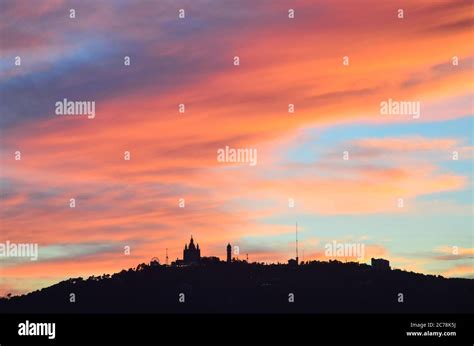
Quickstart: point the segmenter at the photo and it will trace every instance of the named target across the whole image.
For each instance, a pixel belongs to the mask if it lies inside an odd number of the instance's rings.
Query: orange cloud
[[[463,264],[461,265],[457,265],[443,272],[441,275],[448,277],[462,277],[473,278],[474,276],[474,268],[472,264],[471,265],[467,264]]]

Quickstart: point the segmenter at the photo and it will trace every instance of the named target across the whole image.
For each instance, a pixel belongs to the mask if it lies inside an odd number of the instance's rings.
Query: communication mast
[[[298,266],[298,260],[299,262],[298,255],[298,225],[296,221],[296,263]]]

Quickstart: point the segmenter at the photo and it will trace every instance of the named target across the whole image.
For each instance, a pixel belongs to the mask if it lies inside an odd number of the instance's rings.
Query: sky
[[[0,295],[26,293],[71,277],[111,274],[157,257],[164,264],[166,248],[171,261],[182,257],[182,249],[192,235],[204,256],[217,256],[224,260],[227,242],[239,247],[239,258],[268,263],[284,262],[295,256],[295,226],[298,222],[300,260],[349,260],[345,257],[327,257],[324,246],[331,242],[365,245],[364,264],[373,257],[389,259],[393,268],[449,277],[474,278],[473,215],[473,6],[471,1],[336,0],[332,1],[225,0],[163,1],[26,1],[0,0],[0,243],[38,243],[38,259],[0,257]],[[55,103],[64,100],[95,102],[96,117],[57,115]],[[218,161],[216,152],[225,147],[257,150],[257,164]],[[381,113],[381,103],[390,100],[419,103],[421,116]],[[124,160],[124,151],[130,152],[130,160]],[[180,9],[184,10],[185,18],[179,18]]]

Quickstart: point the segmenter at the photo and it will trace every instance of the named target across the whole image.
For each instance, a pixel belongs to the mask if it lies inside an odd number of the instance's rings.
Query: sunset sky
[[[334,241],[365,244],[365,264],[373,257],[390,259],[392,267],[448,277],[474,277],[473,214],[473,1],[375,1],[175,0],[163,1],[26,1],[0,0],[0,242],[38,243],[39,260],[0,258],[0,294],[28,292],[68,278],[118,272],[158,257],[163,264],[167,247],[171,261],[182,257],[182,249],[192,234],[203,255],[224,258],[227,242],[240,247],[240,260],[248,254],[250,261],[285,262],[294,255],[296,221],[299,227],[300,259],[330,260],[324,254],[324,244]],[[64,99],[96,102],[96,118],[55,115],[55,103]],[[217,162],[217,150],[224,147],[258,149],[258,165]],[[380,103],[389,99],[421,102],[421,116],[380,115]],[[288,9],[295,9],[295,19],[288,18]],[[185,9],[185,19],[178,19],[179,9]],[[124,66],[124,56],[130,56],[131,66]],[[288,104],[295,104],[295,113],[288,113]],[[124,246],[131,246],[131,255],[124,255]],[[69,207],[70,197],[76,199],[76,208]],[[180,103],[185,104],[185,114],[177,111]],[[129,161],[124,160],[124,150],[132,153]],[[180,197],[185,199],[185,208],[178,207]],[[240,66],[234,66],[234,56],[240,57]],[[405,202],[402,209],[396,204],[400,197]],[[21,57],[21,66],[14,65],[16,56]],[[75,9],[77,18],[70,18],[70,9]],[[404,9],[404,18],[398,18],[398,9]],[[21,151],[21,160],[15,160],[15,151]],[[349,151],[349,160],[343,160],[343,151]],[[343,65],[343,56],[349,57],[349,65]],[[459,160],[453,160],[453,150],[459,153]],[[289,207],[288,199],[294,199],[294,208]]]

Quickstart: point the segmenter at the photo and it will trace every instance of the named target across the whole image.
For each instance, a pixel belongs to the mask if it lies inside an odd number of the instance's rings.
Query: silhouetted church
[[[189,246],[185,244],[185,246],[183,252],[183,263],[186,264],[197,263],[199,262],[201,258],[199,245],[198,243],[196,247],[194,244],[194,241],[191,235]]]
[[[189,244],[185,244],[183,251],[183,259],[181,260],[177,258],[176,261],[172,262],[171,265],[174,266],[192,265],[199,264],[204,265],[214,263],[220,263],[220,258],[212,256],[210,257],[201,257],[201,253],[200,251],[199,244],[194,245],[194,240],[192,236],[191,237]],[[227,252],[227,263],[232,263],[232,248],[229,243],[226,248]]]

